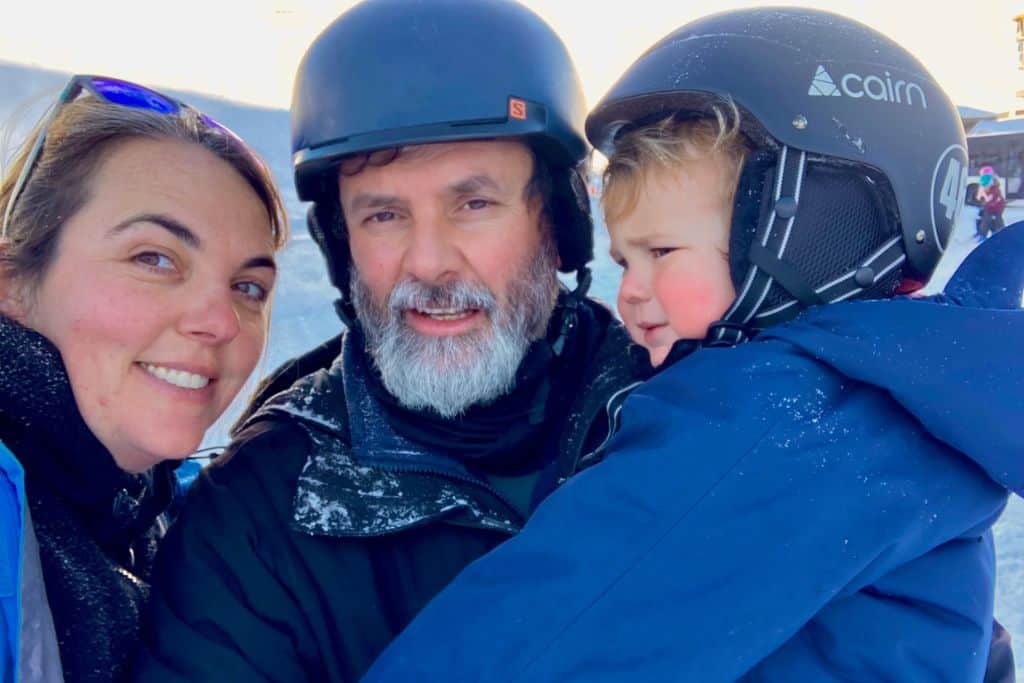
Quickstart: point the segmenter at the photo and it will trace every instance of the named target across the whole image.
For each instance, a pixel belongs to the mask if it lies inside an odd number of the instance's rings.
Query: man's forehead
[[[429,182],[440,191],[468,192],[500,188],[509,181],[527,181],[533,174],[533,157],[529,147],[521,138],[485,139],[413,145],[375,151],[346,158],[339,168],[339,184],[343,195],[351,193],[356,187],[359,193],[367,192],[394,193],[395,188],[388,188],[391,180],[398,182],[412,178],[417,182]],[[520,179],[515,169],[522,163],[526,178]]]

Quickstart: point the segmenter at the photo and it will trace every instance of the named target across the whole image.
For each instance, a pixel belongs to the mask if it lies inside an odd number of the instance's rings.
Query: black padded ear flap
[[[593,226],[590,208],[589,194],[583,176],[581,166],[565,169],[551,169],[552,195],[549,207],[560,261],[559,270],[565,273],[571,273],[580,269],[593,259]]]
[[[350,256],[347,239],[347,234],[340,208],[336,201],[327,200],[314,202],[307,211],[307,227],[311,237],[320,249],[327,263],[327,270],[332,283],[343,295],[347,295],[349,284],[348,279]]]
[[[748,256],[750,248],[759,227],[766,221],[771,209],[772,187],[775,177],[776,155],[769,150],[759,149],[750,155],[744,164],[739,177],[734,201],[729,244],[729,256],[730,274],[734,287],[739,291],[751,265]]]

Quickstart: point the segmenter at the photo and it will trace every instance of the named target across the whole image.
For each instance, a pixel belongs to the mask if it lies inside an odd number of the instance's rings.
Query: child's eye
[[[676,250],[676,248],[672,247],[663,247],[661,248],[651,248],[650,251],[651,255],[655,258],[660,258]]]
[[[623,257],[612,256],[612,261],[624,270],[628,269],[628,265],[626,259],[622,258]]]
[[[174,269],[174,264],[171,258],[159,252],[153,251],[146,251],[133,256],[133,260],[151,270],[158,271],[170,271]]]

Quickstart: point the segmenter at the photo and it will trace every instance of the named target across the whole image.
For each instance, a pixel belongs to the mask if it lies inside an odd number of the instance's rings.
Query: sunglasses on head
[[[108,103],[124,107],[149,111],[172,116],[184,110],[193,111],[208,128],[219,132],[235,140],[261,167],[265,166],[239,136],[225,126],[187,104],[179,100],[140,85],[119,79],[90,75],[77,75],[72,77],[46,115],[10,194],[4,213],[0,237],[6,237],[9,223],[20,195],[24,189],[39,158],[50,127],[63,106],[75,100],[83,91]]]

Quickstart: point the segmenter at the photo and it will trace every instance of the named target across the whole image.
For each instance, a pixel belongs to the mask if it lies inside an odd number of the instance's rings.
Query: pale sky
[[[6,4],[0,23],[0,60],[48,67],[64,71],[102,73],[150,84],[217,95],[234,100],[287,109],[294,72],[308,43],[336,16],[354,3],[336,0],[15,0]],[[969,2],[902,0],[807,0],[793,4],[832,10],[864,22],[903,44],[921,59],[957,103],[1001,112],[1015,106],[1014,92],[1024,89],[1024,73],[1017,70],[1014,15],[1024,12],[1024,0],[973,0]],[[712,12],[737,7],[781,3],[722,0],[703,2],[691,0],[527,0],[527,4],[547,20],[563,37],[579,68],[590,106],[594,104],[628,65],[653,43],[687,21]]]

